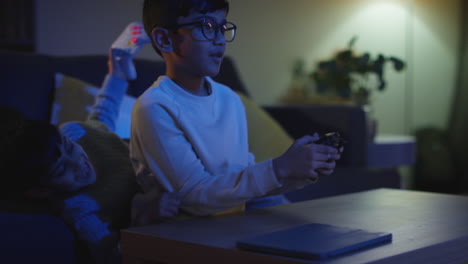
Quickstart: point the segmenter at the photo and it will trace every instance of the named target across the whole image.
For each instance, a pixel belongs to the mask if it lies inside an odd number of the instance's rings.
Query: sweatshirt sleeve
[[[98,121],[104,124],[108,127],[110,131],[115,131],[115,124],[119,114],[120,106],[125,95],[128,87],[128,82],[126,81],[111,75],[106,75],[105,79],[101,88],[96,98],[96,101],[91,110],[88,119]]]
[[[207,215],[222,211],[239,205],[252,198],[263,196],[271,192],[284,186],[278,181],[274,172],[271,159],[256,164],[251,162],[247,167],[232,165],[227,169],[225,175],[212,175],[206,170],[176,121],[177,117],[162,106],[155,104],[143,107],[137,102],[134,109],[132,119],[132,126],[131,155],[138,178],[153,177],[164,191],[179,191],[183,196],[180,208],[194,215]],[[140,184],[146,180],[138,180]],[[145,191],[149,189],[142,186]],[[254,157],[250,157],[252,162]]]

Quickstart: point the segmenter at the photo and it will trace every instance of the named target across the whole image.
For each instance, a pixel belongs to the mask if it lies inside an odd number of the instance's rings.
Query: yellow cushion
[[[51,117],[51,123],[55,125],[60,125],[66,122],[73,121],[82,121],[86,120],[92,107],[95,103],[99,88],[93,86],[79,79],[60,73],[55,73],[55,86],[53,106]],[[126,95],[125,94],[121,103],[118,117],[115,122],[115,128],[114,132],[122,138],[130,138],[130,125],[131,111],[136,98]]]
[[[248,130],[249,142],[249,150],[256,156],[256,162],[260,162],[270,158],[277,157],[285,152],[293,142],[293,140],[281,126],[262,108],[253,101],[241,93],[237,93],[240,97],[244,105],[246,111]]]
[[[210,215],[210,217],[228,216],[233,215],[239,215],[245,212],[245,203],[242,203],[241,205],[233,207],[229,209],[216,213]]]

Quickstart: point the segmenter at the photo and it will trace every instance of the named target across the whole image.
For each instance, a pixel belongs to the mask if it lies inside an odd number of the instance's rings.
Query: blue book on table
[[[312,259],[323,259],[381,244],[392,240],[392,234],[384,232],[372,232],[360,229],[354,229],[322,224],[312,223],[256,236],[249,238],[237,241],[237,247],[241,249],[249,250],[280,255],[294,257]]]

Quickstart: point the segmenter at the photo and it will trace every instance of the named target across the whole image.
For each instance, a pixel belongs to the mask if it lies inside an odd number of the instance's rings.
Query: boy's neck
[[[192,94],[200,96],[205,96],[209,95],[208,90],[206,87],[205,81],[205,77],[193,76],[180,76],[176,74],[167,71],[166,75],[182,88]]]

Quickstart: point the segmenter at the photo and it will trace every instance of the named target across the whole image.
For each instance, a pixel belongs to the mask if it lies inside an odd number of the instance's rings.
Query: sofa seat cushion
[[[0,240],[0,263],[46,263],[51,264],[76,263],[75,246],[75,240],[74,235],[62,220],[49,214],[18,213],[0,212],[0,233],[2,234]]]

